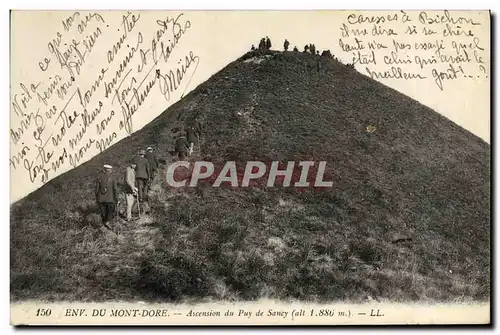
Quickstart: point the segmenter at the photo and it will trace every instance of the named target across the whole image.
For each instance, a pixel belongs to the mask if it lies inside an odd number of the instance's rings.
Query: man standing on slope
[[[157,158],[153,151],[153,149],[152,147],[148,147],[146,150],[146,157],[148,161],[150,173],[151,173],[150,178],[150,182],[152,182],[155,175],[155,173],[158,168],[159,163]]]
[[[198,127],[193,126],[189,126],[186,131],[188,148],[188,153],[189,157],[193,152],[194,146],[194,144],[198,142],[199,138],[199,130],[197,129]]]
[[[115,212],[116,204],[118,198],[117,195],[117,183],[115,179],[112,174],[112,166],[107,164],[103,166],[103,170],[98,174],[96,181],[95,190],[96,200],[99,206],[102,220],[103,224],[109,228],[108,223],[113,220]]]
[[[135,163],[131,163],[126,169],[125,179],[126,185],[126,189],[125,193],[126,199],[126,216],[128,222],[132,219],[132,209],[138,189],[135,185],[136,179],[136,175],[135,171],[136,165]]]
[[[139,202],[145,201],[147,196],[147,187],[151,174],[149,168],[149,164],[147,159],[145,156],[145,150],[140,150],[136,162],[136,166],[135,170],[136,174],[136,179],[138,191],[138,198]]]
[[[185,137],[181,134],[176,140],[175,145],[175,152],[178,156],[179,160],[184,161],[189,147]]]

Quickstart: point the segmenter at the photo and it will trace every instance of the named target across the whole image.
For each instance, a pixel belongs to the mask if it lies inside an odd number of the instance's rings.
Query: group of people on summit
[[[261,38],[261,39],[258,46],[258,50],[270,50],[272,44],[270,39],[267,35],[265,38]],[[316,51],[316,49],[315,45],[311,43],[312,44],[305,45],[304,47],[304,51],[302,52],[306,52],[319,55],[319,51]],[[288,51],[290,44],[290,43],[286,38],[283,45],[284,51]],[[299,51],[296,45],[293,49],[294,53]],[[251,51],[257,50],[253,44],[251,47]]]
[[[153,147],[150,146],[145,149],[139,150],[136,158],[125,168],[124,185],[123,192],[125,196],[126,206],[126,221],[132,220],[132,208],[137,201],[139,217],[141,214],[141,203],[148,201],[148,193],[156,174],[160,164],[166,164],[165,159],[159,159],[155,153]],[[118,183],[116,178],[113,173],[113,166],[108,164],[104,164],[102,169],[98,174],[95,183],[95,191],[96,201],[98,205],[102,222],[107,228],[111,228],[107,225],[117,216],[118,196]],[[179,133],[175,138],[175,149],[171,154],[175,155],[180,160],[184,160],[193,153],[195,143],[198,143],[201,133],[201,128],[199,122],[187,127],[184,132]]]
[[[333,59],[339,61],[329,50],[325,50],[320,53],[316,48],[315,44],[309,43],[304,46],[303,51],[304,53],[308,53],[314,55]],[[257,50],[253,44],[251,47],[251,51],[260,50],[258,51],[266,50],[270,50],[271,46],[272,46],[271,41],[267,35],[266,38],[261,38],[259,45]],[[290,46],[290,42],[285,38],[283,46],[284,51],[288,51]],[[348,63],[344,65],[350,68],[354,68],[354,63]],[[294,45],[293,52],[299,52],[298,47]],[[319,63],[317,66],[319,73]]]
[[[266,38],[261,38],[260,43],[259,41],[258,49],[261,50],[270,50],[271,46],[272,46],[271,41],[267,35]],[[253,44],[251,50],[255,50],[255,48]]]

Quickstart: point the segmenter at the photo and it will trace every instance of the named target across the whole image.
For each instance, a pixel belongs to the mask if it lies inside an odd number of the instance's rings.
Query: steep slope
[[[118,299],[176,300],[202,297],[223,299],[292,298],[312,300],[369,299],[441,301],[489,299],[490,239],[490,147],[482,140],[421,104],[333,60],[294,52],[281,53],[271,52],[266,57],[250,52],[226,67],[162,114],[145,128],[120,142],[87,163],[55,179],[11,208],[11,294],[14,299],[30,298],[95,300]],[[204,126],[201,142],[193,159],[208,159],[218,166],[229,160],[295,161],[302,160],[327,161],[326,176],[335,183],[332,188],[323,189],[211,187],[206,183],[194,188],[171,189],[166,185],[164,165],[152,189],[149,214],[136,222],[116,224],[112,233],[99,226],[93,199],[93,175],[105,161],[116,166],[120,178],[126,165],[139,149],[152,144],[169,163],[174,160],[167,152],[173,149],[173,129],[196,118]],[[318,58],[322,64],[317,72]]]

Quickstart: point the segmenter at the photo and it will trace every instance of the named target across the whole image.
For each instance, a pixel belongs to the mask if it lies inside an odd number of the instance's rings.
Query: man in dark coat
[[[140,202],[146,200],[147,194],[147,188],[151,175],[148,161],[145,155],[145,150],[140,150],[138,156],[136,160],[136,169],[135,167],[136,175],[136,185],[138,189],[138,198]]]
[[[311,54],[314,55],[316,54],[315,50],[316,52],[315,46],[314,44],[310,44],[309,49]]]
[[[259,43],[259,47],[258,45],[259,50],[264,50],[266,45],[264,37],[263,39],[262,37]]]
[[[145,157],[147,158],[151,175],[150,176],[150,180],[152,181],[154,177],[159,164],[158,159],[153,151],[153,147],[149,147],[146,149],[146,153]]]
[[[284,50],[287,51],[290,43],[289,42],[287,39],[285,39],[284,44]]]
[[[175,152],[178,156],[179,160],[185,160],[189,147],[185,136],[181,135],[176,139],[175,146]]]
[[[266,37],[265,43],[265,47],[267,50],[271,50],[270,49],[272,45],[271,46],[271,41],[267,35]]]
[[[113,220],[115,214],[117,199],[118,199],[117,192],[117,184],[116,180],[112,174],[112,166],[107,164],[103,166],[103,170],[99,173],[96,179],[95,186],[95,190],[96,200],[99,206],[102,220],[103,224],[106,225]]]
[[[293,51],[296,52],[298,52],[299,51],[297,47],[298,46],[294,46],[294,47]]]

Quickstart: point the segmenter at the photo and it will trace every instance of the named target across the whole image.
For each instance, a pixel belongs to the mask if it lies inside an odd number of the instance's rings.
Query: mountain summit
[[[54,179],[35,192],[11,206],[11,295],[13,299],[94,300],[184,300],[194,298],[214,298],[228,300],[268,298],[334,301],[338,300],[445,301],[489,299],[490,274],[490,148],[488,144],[429,108],[333,59],[297,52],[248,52],[221,70],[143,128],[82,165]],[[295,188],[255,186],[247,188],[215,187],[201,183],[197,187],[171,188],[165,183],[166,166],[176,160],[168,153],[174,148],[173,131],[195,120],[202,125],[201,140],[190,160],[210,160],[216,167],[232,160],[243,164],[249,161],[326,161],[325,176],[334,183],[330,188]],[[94,176],[104,162],[115,166],[114,173],[123,182],[125,167],[139,150],[153,145],[159,157],[165,160],[151,189],[148,212],[135,222],[117,221],[110,231],[100,226],[94,199]]]

